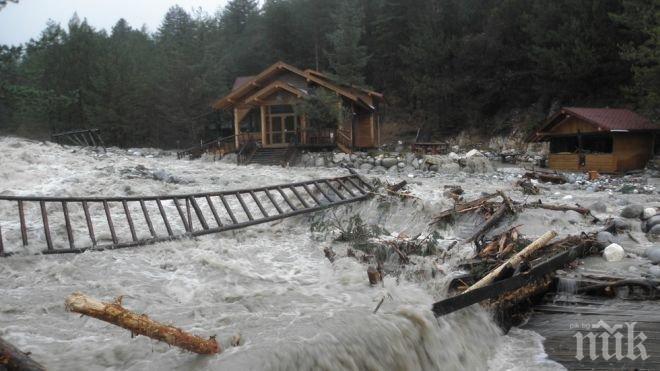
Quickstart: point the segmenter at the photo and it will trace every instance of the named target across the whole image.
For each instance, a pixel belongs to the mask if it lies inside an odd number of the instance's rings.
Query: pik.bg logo
[[[580,327],[592,330],[601,329],[605,331],[578,331],[573,335],[576,339],[576,359],[581,360],[585,359],[585,343],[587,343],[588,351],[587,357],[592,360],[597,360],[600,356],[604,360],[614,359],[620,361],[626,359],[635,360],[639,358],[646,361],[649,357],[643,343],[648,337],[641,331],[636,332],[634,328],[637,322],[625,322],[624,325],[620,324],[616,324],[612,326],[602,320],[594,324],[587,324]]]

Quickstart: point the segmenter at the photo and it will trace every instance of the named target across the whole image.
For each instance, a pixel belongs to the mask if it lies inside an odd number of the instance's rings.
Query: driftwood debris
[[[506,214],[511,213],[515,213],[515,208],[511,199],[499,190],[496,194],[500,196],[503,200],[502,204],[498,207],[494,214],[492,214],[480,228],[468,238],[467,238],[465,242],[471,242],[476,241],[484,235],[500,221]]]
[[[495,298],[522,288],[547,279],[547,275],[554,275],[555,271],[591,251],[592,245],[590,239],[575,245],[567,250],[558,253],[534,266],[528,271],[492,283],[481,287],[475,288],[452,297],[434,303],[432,310],[436,316],[440,316],[445,315],[479,302],[489,299]],[[529,290],[535,293],[536,290]]]
[[[69,311],[79,313],[105,321],[129,330],[134,334],[143,335],[156,340],[162,341],[170,345],[179,347],[198,354],[215,354],[221,352],[221,349],[214,337],[206,339],[189,334],[178,328],[160,323],[150,319],[147,315],[134,313],[122,307],[121,302],[121,297],[116,301],[112,303],[107,303],[96,300],[81,293],[73,293],[65,300],[65,308]]]
[[[29,357],[29,353],[24,353],[11,344],[0,338],[0,370],[6,370],[11,371],[15,370],[26,371],[42,371],[46,369],[41,365]]]
[[[419,199],[419,198],[411,194],[409,190],[404,189],[408,184],[406,180],[400,181],[402,182],[387,185],[386,188],[387,195],[396,196],[402,199]]]
[[[514,249],[516,244],[519,240],[520,235],[517,229],[520,226],[515,226],[495,237],[479,251],[478,256],[481,258],[492,256],[499,258],[509,255]]]
[[[369,281],[371,285],[375,285],[382,281],[382,275],[380,271],[376,268],[372,266],[368,266],[367,273]]]
[[[537,202],[522,204],[521,207],[524,208],[537,208],[555,211],[562,211],[564,212],[569,211],[573,211],[578,213],[584,216],[590,216],[593,222],[598,222],[600,221],[590,210],[579,205],[574,206],[566,205],[561,205],[545,204],[538,200]]]
[[[435,224],[450,221],[454,215],[468,212],[480,209],[487,204],[490,199],[500,196],[499,193],[491,193],[474,200],[466,202],[459,202],[455,203],[454,207],[450,209],[442,211],[442,212],[435,216],[431,224]]]
[[[532,179],[536,179],[543,182],[549,182],[555,184],[563,184],[567,182],[567,179],[561,174],[538,170],[539,169],[535,169],[527,172],[522,176],[525,178]]]
[[[540,193],[540,189],[532,183],[530,179],[526,178],[523,178],[523,179],[517,182],[517,185],[522,188],[522,190],[523,194],[528,195],[539,195]]]
[[[501,274],[504,269],[515,269],[532,254],[546,245],[557,236],[557,233],[553,231],[548,231],[536,240],[519,252],[514,255],[505,262],[485,276],[476,283],[468,288],[466,292],[483,287],[493,282]]]

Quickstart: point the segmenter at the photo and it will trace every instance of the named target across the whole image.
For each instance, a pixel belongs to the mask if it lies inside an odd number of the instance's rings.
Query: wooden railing
[[[345,147],[341,149],[343,150],[349,150],[349,152],[352,148],[352,133],[348,130],[344,129],[340,127],[340,128],[337,129],[337,136],[336,143],[341,147]]]
[[[310,145],[319,145],[321,146],[326,145],[331,146],[335,144],[337,135],[336,133],[336,129],[332,128],[308,128],[306,129],[299,129],[297,134],[298,136],[299,143]]]
[[[258,143],[254,140],[250,140],[243,144],[240,148],[237,154],[237,164],[239,165],[248,164],[258,148]]]
[[[205,153],[213,152],[218,154],[222,157],[224,154],[236,152],[235,135],[225,137],[218,138],[184,150],[177,152],[177,158],[180,159],[187,157],[191,159],[199,158]]]

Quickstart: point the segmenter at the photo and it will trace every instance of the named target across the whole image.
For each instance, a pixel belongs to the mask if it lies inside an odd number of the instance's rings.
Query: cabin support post
[[[238,120],[238,108],[234,108],[233,112],[234,114],[234,120],[235,142],[237,150],[240,148],[239,133],[240,135],[240,124]]]
[[[263,105],[260,106],[261,120],[261,134],[262,146],[265,146],[267,142],[266,137],[267,124],[266,121],[266,111],[267,107]]]

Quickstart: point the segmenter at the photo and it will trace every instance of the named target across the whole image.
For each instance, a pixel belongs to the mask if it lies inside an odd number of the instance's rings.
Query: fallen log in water
[[[555,173],[551,173],[542,171],[536,170],[529,171],[523,175],[524,178],[533,179],[537,179],[544,182],[550,182],[556,184],[563,184],[567,182],[567,179],[563,175]]]
[[[551,275],[558,269],[573,261],[589,252],[592,245],[589,241],[578,244],[567,250],[557,254],[533,267],[528,271],[463,293],[434,303],[432,310],[436,316],[440,316],[451,313],[458,310],[487,299],[491,299],[532,284],[541,280],[547,279],[546,275]]]
[[[500,219],[504,217],[506,213],[511,211],[506,203],[502,203],[491,217],[484,223],[482,227],[478,230],[471,236],[464,241],[467,242],[472,242],[477,240],[486,233],[498,223]]]
[[[120,299],[113,303],[105,303],[92,298],[80,293],[73,293],[65,300],[65,308],[69,311],[79,313],[105,321],[129,330],[134,334],[142,335],[200,354],[214,354],[218,353],[222,350],[214,337],[206,339],[189,334],[178,328],[162,324],[151,319],[145,314],[135,314],[122,307]]]
[[[46,369],[43,366],[30,358],[28,353],[24,353],[17,348],[0,338],[0,370],[5,370],[12,371],[16,370],[25,371],[42,371]]]
[[[554,238],[558,235],[555,231],[548,231],[536,240],[519,252],[514,255],[505,262],[485,276],[476,283],[468,288],[466,292],[485,286],[491,283],[499,276],[500,276],[503,270],[508,268],[515,269],[532,254],[546,245]]]
[[[492,194],[488,194],[482,197],[468,202],[464,202],[456,203],[454,207],[450,209],[443,211],[434,217],[432,222],[429,224],[435,224],[447,221],[449,219],[455,214],[460,214],[464,213],[481,208],[483,206],[491,199],[500,195],[497,192]]]

